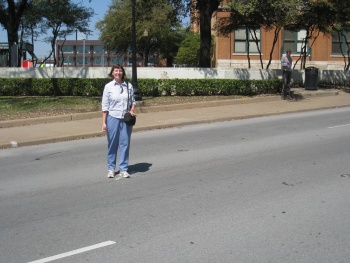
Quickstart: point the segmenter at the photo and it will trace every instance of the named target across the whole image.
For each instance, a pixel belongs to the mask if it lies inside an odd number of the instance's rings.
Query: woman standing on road
[[[114,178],[115,174],[117,152],[119,147],[119,163],[120,175],[125,178],[129,178],[130,176],[128,172],[130,142],[132,130],[132,126],[127,125],[123,120],[124,114],[129,111],[131,115],[135,115],[134,112],[136,104],[134,96],[133,86],[129,83],[125,81],[125,71],[122,65],[117,64],[112,67],[109,76],[114,79],[105,85],[102,98],[102,131],[107,132],[108,148],[107,161],[108,171],[107,178]],[[129,109],[127,109],[127,105],[129,105]]]

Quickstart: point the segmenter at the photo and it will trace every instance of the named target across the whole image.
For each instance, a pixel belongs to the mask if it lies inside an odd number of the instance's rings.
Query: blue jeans
[[[115,118],[108,115],[107,118],[107,131],[108,149],[108,153],[107,160],[108,170],[115,170],[116,166],[116,160],[118,149],[119,147],[119,166],[120,172],[128,170],[129,156],[130,142],[132,130],[132,126],[127,125],[122,119]]]

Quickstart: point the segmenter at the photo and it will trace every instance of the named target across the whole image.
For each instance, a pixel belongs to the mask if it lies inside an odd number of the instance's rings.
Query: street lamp
[[[136,47],[136,16],[135,14],[136,0],[132,0],[132,83],[134,90],[135,100],[137,101],[141,101],[142,99],[142,97],[140,93],[138,88],[137,77],[137,70]]]
[[[145,29],[143,33],[143,36],[146,38],[145,47],[143,58],[143,66],[146,67],[148,66],[148,59],[146,59],[146,55],[148,51],[148,38],[149,34],[147,29]]]
[[[83,40],[83,68],[85,68],[85,37]]]

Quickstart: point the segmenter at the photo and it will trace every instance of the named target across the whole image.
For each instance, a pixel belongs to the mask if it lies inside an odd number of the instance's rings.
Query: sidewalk
[[[134,128],[134,132],[148,130],[165,128],[200,123],[206,123],[232,120],[279,114],[302,111],[350,106],[350,94],[342,91],[334,90],[317,90],[307,91],[303,89],[295,89],[294,92],[299,95],[302,99],[294,101],[281,100],[280,96],[270,96],[210,102],[204,102],[189,104],[148,107],[137,107],[137,122]],[[17,142],[18,147],[79,139],[101,136],[105,136],[105,133],[101,132],[101,125],[102,116],[101,112],[89,113],[30,119],[9,121],[0,121],[0,149],[11,148],[12,146],[11,142]]]

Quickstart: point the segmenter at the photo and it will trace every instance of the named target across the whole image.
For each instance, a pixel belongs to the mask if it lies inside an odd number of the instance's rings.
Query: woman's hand
[[[106,132],[107,131],[107,127],[106,124],[103,124],[102,127],[102,132]]]
[[[132,116],[135,116],[135,114],[133,110],[131,110],[129,111]]]

